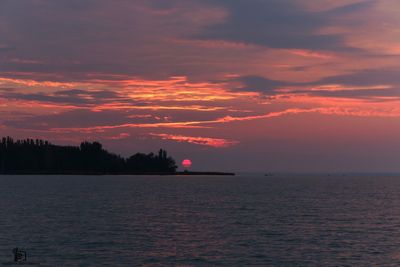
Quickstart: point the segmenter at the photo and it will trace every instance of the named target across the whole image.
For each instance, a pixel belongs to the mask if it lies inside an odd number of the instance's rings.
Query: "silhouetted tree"
[[[79,147],[71,146],[59,146],[51,144],[47,141],[36,139],[37,140],[30,139],[14,141],[11,137],[3,137],[0,142],[0,173],[72,173],[83,173],[133,173],[141,172],[145,173],[154,172],[175,172],[177,167],[174,159],[168,156],[165,150],[160,149],[158,155],[151,153],[149,154],[137,153],[126,159],[118,155],[106,151],[99,142],[82,142]]]

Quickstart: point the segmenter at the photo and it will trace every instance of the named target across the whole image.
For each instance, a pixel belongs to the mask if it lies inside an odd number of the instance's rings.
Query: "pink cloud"
[[[114,140],[118,140],[125,139],[131,136],[130,135],[129,133],[122,133],[112,136],[105,137],[105,139]]]
[[[178,142],[185,142],[187,143],[199,145],[212,147],[217,148],[223,148],[232,146],[237,144],[240,142],[231,140],[217,138],[203,137],[183,136],[184,135],[163,134],[158,134],[152,133],[149,135],[153,136],[158,137],[164,140],[170,140]]]

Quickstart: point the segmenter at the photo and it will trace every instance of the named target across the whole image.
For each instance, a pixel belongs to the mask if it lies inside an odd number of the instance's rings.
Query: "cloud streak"
[[[219,118],[213,120],[195,121],[168,122],[154,123],[130,123],[115,125],[106,125],[90,127],[74,128],[51,128],[50,131],[57,132],[102,132],[115,129],[136,128],[168,128],[195,129],[208,128],[216,124],[223,124],[237,122],[241,122],[274,118],[288,115],[292,115],[310,113],[317,113],[325,115],[347,116],[360,117],[375,117],[400,118],[400,109],[396,108],[385,110],[365,110],[354,108],[312,108],[310,109],[290,109],[258,115],[238,117],[227,116]]]
[[[158,134],[152,133],[149,135],[154,136],[160,138],[164,140],[169,140],[179,142],[183,142],[198,145],[211,147],[216,148],[224,148],[228,147],[233,146],[240,143],[236,141],[217,138],[204,137],[182,136],[184,135],[162,134]]]

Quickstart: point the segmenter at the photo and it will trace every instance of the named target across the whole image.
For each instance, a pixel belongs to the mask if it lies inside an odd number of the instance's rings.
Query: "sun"
[[[192,161],[189,159],[184,159],[181,164],[182,164],[183,168],[188,169],[192,166]]]

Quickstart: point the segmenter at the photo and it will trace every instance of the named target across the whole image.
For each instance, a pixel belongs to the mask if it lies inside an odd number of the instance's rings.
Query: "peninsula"
[[[38,139],[33,139],[15,140],[10,137],[3,137],[0,141],[0,174],[54,174],[77,175],[181,175],[235,175],[232,173],[210,172],[177,172],[176,160],[169,156],[165,150],[161,149],[156,153],[136,153],[127,158],[121,157],[122,156],[106,151],[99,142],[83,142],[78,146],[66,146],[54,145],[47,141]]]

